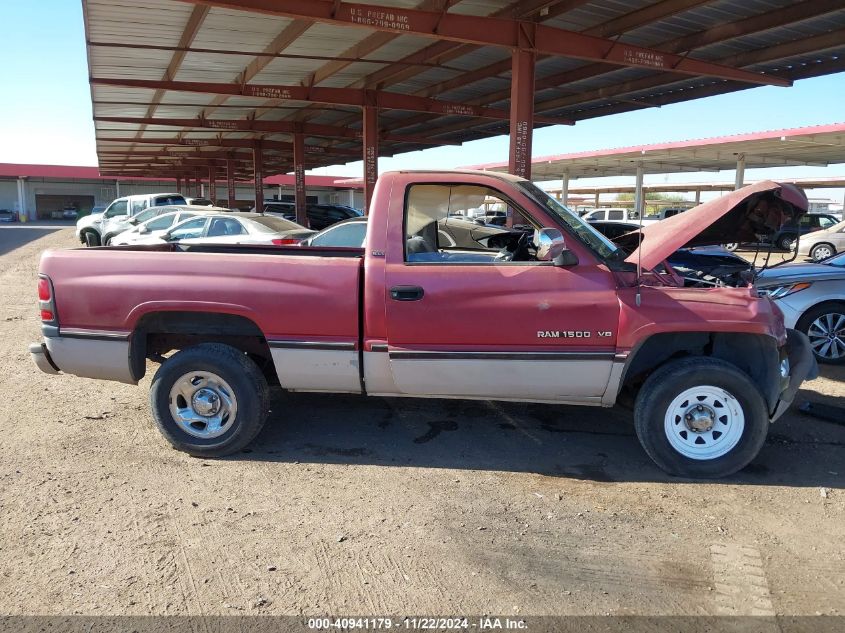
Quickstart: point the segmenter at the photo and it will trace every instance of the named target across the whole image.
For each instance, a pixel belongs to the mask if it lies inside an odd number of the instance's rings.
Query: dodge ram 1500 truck
[[[383,396],[489,399],[600,406],[632,405],[637,436],[650,457],[669,474],[699,477],[727,476],[748,464],[761,449],[769,425],[789,406],[802,382],[818,372],[805,336],[785,329],[779,309],[753,286],[753,270],[738,283],[713,281],[706,287],[690,287],[664,260],[680,247],[717,243],[772,231],[807,211],[807,198],[795,187],[764,181],[627,236],[617,246],[530,182],[513,176],[476,172],[393,172],[379,177],[364,248],[167,245],[47,251],[42,257],[38,289],[44,340],[29,347],[35,362],[43,371],[136,384],[144,377],[149,359],[160,364],[149,391],[153,418],[166,439],[178,449],[200,456],[222,456],[242,449],[257,436],[266,418],[269,383],[293,391],[339,392]],[[479,208],[500,210],[521,223],[501,233],[482,230],[459,245],[441,239],[449,222]]]

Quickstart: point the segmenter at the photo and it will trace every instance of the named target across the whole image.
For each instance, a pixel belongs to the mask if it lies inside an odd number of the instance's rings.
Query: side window
[[[311,246],[340,247],[362,247],[365,241],[367,222],[350,222],[350,223],[330,228],[323,234],[317,237],[311,242]]]
[[[145,198],[140,199],[133,199],[131,202],[131,210],[130,214],[133,216],[147,208],[148,204],[148,200]]]
[[[165,230],[171,227],[176,217],[176,214],[167,214],[150,221],[145,226],[151,231]]]
[[[231,218],[214,218],[211,222],[207,237],[215,237],[235,235],[245,234],[246,231],[239,221]]]
[[[175,241],[185,239],[197,238],[202,236],[206,221],[206,217],[200,217],[185,223],[177,228],[170,232],[168,240]]]
[[[615,209],[607,212],[608,214],[608,220],[616,221],[620,221],[624,219],[624,211],[620,209]]]
[[[108,210],[104,214],[106,218],[110,218],[118,216],[127,215],[128,213],[128,200],[118,200],[113,203],[109,206]]]
[[[801,228],[811,228],[813,225],[813,219],[810,215],[805,215],[801,217],[799,224]]]
[[[819,225],[821,229],[826,229],[832,227],[836,222],[830,218],[822,216],[819,219]]]
[[[410,186],[406,197],[405,220],[406,245],[405,252],[405,261],[411,263],[492,263],[506,261],[531,260],[530,252],[525,250],[526,231],[531,232],[538,226],[525,212],[493,190],[482,186],[468,185],[431,184]],[[484,208],[486,212],[519,213],[530,226],[522,228],[510,229],[503,226],[482,225],[462,218],[468,215],[469,210]],[[522,249],[518,258],[514,255],[518,249]]]

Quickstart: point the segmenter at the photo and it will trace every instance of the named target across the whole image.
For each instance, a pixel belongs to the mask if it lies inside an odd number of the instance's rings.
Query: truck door
[[[530,247],[510,260],[507,248],[519,240],[521,227],[528,233],[522,244],[528,242],[537,228],[562,228],[541,212],[532,213],[495,189],[485,186],[435,183],[409,185],[404,197],[404,221],[401,231],[390,224],[391,245],[404,240],[406,249],[394,248],[388,255],[385,267],[389,366],[398,392],[408,394],[583,402],[598,401],[606,389],[614,359],[619,310],[613,276],[582,243],[569,236],[568,247],[579,256],[579,264],[565,268],[531,258]],[[528,224],[514,229],[486,226],[468,219],[477,215],[480,208],[488,212],[502,210],[521,215]]]

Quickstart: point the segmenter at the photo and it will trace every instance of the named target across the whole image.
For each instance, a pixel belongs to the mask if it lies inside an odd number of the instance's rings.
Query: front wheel
[[[158,428],[172,446],[191,455],[206,457],[221,457],[242,450],[257,436],[264,424],[268,411],[268,387],[265,377],[255,363],[245,354],[227,345],[206,343],[179,352],[164,362],[153,378],[150,399],[153,416]]]
[[[86,231],[84,234],[84,240],[87,247],[96,247],[100,245],[100,241],[99,237],[95,232],[91,231]]]
[[[832,256],[836,253],[835,249],[831,244],[821,243],[813,247],[810,251],[810,256],[814,261],[819,262]]]
[[[725,249],[731,252],[732,252],[736,251],[739,247],[739,243],[726,243],[723,245]]]
[[[707,357],[694,357],[671,362],[658,369],[646,380],[637,397],[635,408],[635,427],[637,435],[645,451],[660,468],[672,475],[697,478],[716,478],[731,475],[744,467],[756,457],[765,439],[769,424],[766,404],[757,387],[746,374],[727,362]]]
[[[808,310],[798,321],[796,328],[808,336],[814,354],[818,362],[838,365],[845,364],[845,304],[839,303],[827,303]]]

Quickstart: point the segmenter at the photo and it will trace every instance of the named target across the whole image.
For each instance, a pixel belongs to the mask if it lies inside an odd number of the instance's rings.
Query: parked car
[[[311,229],[318,231],[343,220],[361,216],[362,212],[354,208],[341,205],[325,204],[307,204],[306,209],[306,216]],[[264,213],[276,215],[292,221],[296,221],[295,203],[271,201],[265,202]]]
[[[76,236],[82,243],[88,246],[101,246],[104,232],[109,232],[109,223],[117,217],[119,222],[123,216],[131,217],[150,207],[186,204],[185,198],[180,194],[176,193],[159,193],[155,194],[140,194],[118,198],[111,203],[102,214],[85,216],[77,221]]]
[[[796,238],[800,237],[799,244],[804,241],[806,235],[831,228],[838,223],[837,218],[830,214],[813,213],[802,216],[798,222],[791,222],[785,225],[777,232],[760,240],[747,244],[751,246],[768,246],[773,245],[782,250],[789,251],[794,250]],[[741,245],[737,243],[726,244],[727,250],[734,251]],[[823,259],[834,253],[824,254],[822,248],[819,259]]]
[[[800,238],[798,246],[798,255],[808,257],[816,261],[826,260],[834,255],[845,251],[845,222],[839,222],[827,228],[815,231]]]
[[[588,212],[582,218],[588,222],[605,221],[614,221],[627,222],[633,220],[637,220],[639,216],[636,211],[631,209],[619,208],[599,208]]]
[[[319,249],[168,243],[149,248],[46,251],[40,263],[38,293],[44,340],[29,347],[40,370],[136,384],[144,377],[148,359],[162,364],[152,381],[150,404],[157,426],[174,448],[211,458],[240,451],[257,437],[268,413],[268,380],[290,391],[344,392],[380,396],[465,398],[613,406],[622,394],[634,404],[634,427],[647,454],[666,472],[690,477],[718,477],[736,472],[757,456],[770,426],[790,405],[803,381],[818,374],[807,336],[784,327],[782,315],[770,298],[747,287],[682,288],[683,281],[659,270],[664,260],[680,248],[711,245],[721,240],[720,222],[745,228],[760,200],[780,207],[788,218],[806,212],[807,196],[791,185],[761,182],[644,229],[641,245],[629,254],[619,248],[531,182],[507,174],[409,171],[381,174],[373,196],[365,249],[343,253]],[[475,199],[474,208],[493,196],[507,200],[533,227],[530,232],[509,231],[507,248],[453,249],[437,243],[437,224],[447,217],[454,198]],[[235,215],[192,219],[178,226],[183,239],[195,239],[211,223],[236,221]],[[751,228],[738,229],[737,239],[749,239]]]
[[[815,263],[790,263],[768,269],[761,273],[757,284],[759,289],[775,301],[783,312],[787,326],[807,334],[813,351],[817,360],[824,363],[845,364],[845,252]]]
[[[61,216],[63,220],[77,220],[79,214],[77,209],[73,207],[67,207],[62,210]]]
[[[643,223],[657,222],[679,214],[685,212],[688,208],[678,207],[674,207],[672,208],[665,208],[653,213],[644,215]]]
[[[5,223],[10,223],[18,221],[18,216],[17,212],[5,209],[0,209],[0,222]]]
[[[130,228],[115,236],[109,242],[109,246],[122,246],[135,244],[147,238],[157,238],[164,234],[175,225],[195,216],[216,213],[204,207],[195,207],[185,206],[183,207],[161,207],[162,213],[158,215],[150,215],[143,221],[136,224]],[[135,220],[139,220],[147,213],[158,209],[149,209],[136,216]],[[216,211],[217,214],[223,211]]]
[[[510,230],[488,225],[454,216],[450,216],[437,222],[437,235],[434,239],[438,247],[455,249],[504,248],[509,244],[514,234],[522,234],[519,230]],[[368,216],[361,216],[337,223],[307,238],[300,243],[301,246],[344,247],[363,248],[366,235]]]
[[[166,205],[149,207],[131,217],[125,216],[118,216],[110,220],[102,229],[103,233],[101,238],[102,244],[106,246],[110,245],[115,237],[137,225],[141,224],[155,217],[166,213],[170,213],[183,210],[188,211],[194,211],[194,214],[207,211],[226,212],[230,210],[224,208],[186,205]]]
[[[231,213],[208,214],[186,220],[175,225],[171,229],[157,237],[151,236],[137,240],[136,244],[176,243],[193,244],[221,244],[294,245],[314,232],[293,222],[278,217],[260,214],[229,212]]]

